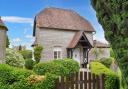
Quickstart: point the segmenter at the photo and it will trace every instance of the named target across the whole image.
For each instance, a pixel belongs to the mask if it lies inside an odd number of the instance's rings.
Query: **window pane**
[[[54,51],[54,59],[57,59],[57,51]]]
[[[58,51],[58,58],[61,58],[61,51]]]

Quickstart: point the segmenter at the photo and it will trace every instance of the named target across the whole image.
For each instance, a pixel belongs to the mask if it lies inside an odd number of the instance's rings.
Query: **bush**
[[[30,71],[23,69],[12,67],[8,65],[4,64],[0,64],[0,84],[4,84],[3,85],[7,84],[8,86],[8,84],[11,85],[16,82],[24,79],[32,74],[35,74],[31,71]]]
[[[118,76],[112,71],[102,64],[98,62],[91,62],[90,64],[91,72],[98,75],[103,74],[105,74],[105,89],[120,89],[120,81]]]
[[[38,45],[34,47],[34,56],[37,63],[39,63],[41,58],[41,53],[43,49],[43,47]]]
[[[24,80],[17,82],[16,83],[12,85],[10,89],[54,89],[55,85],[55,80],[59,77],[55,76],[57,75],[49,74],[50,73],[46,74],[44,79],[43,79],[39,82],[31,82],[30,76]],[[36,76],[38,75],[33,75]],[[29,81],[28,79],[29,77]]]
[[[57,76],[53,74],[48,73],[44,76],[46,76],[45,80],[40,82],[40,83],[37,84],[35,89],[55,89],[55,82],[58,77]]]
[[[26,59],[32,59],[32,51],[30,50],[20,50],[19,53],[22,54],[23,58]]]
[[[103,64],[108,68],[110,68],[110,66],[112,63],[114,59],[115,58],[109,57],[111,58],[102,58],[98,60],[95,61],[99,62]]]
[[[71,59],[62,59],[64,60],[61,59],[59,60],[55,60],[48,62],[43,63],[39,63],[34,66],[33,71],[38,74],[43,75],[47,73],[50,73],[58,75],[66,75],[70,73],[73,73],[79,71],[79,64],[75,61]]]
[[[58,75],[66,75],[67,73],[67,72],[66,68],[59,64],[56,64],[52,62],[46,62],[44,63],[40,63],[34,66],[33,71],[38,74],[41,75],[45,75],[46,73],[50,73]]]
[[[67,69],[68,73],[68,74],[73,73],[75,73],[79,71],[80,67],[78,63],[79,62],[74,61],[76,60],[65,58],[67,59],[65,59],[61,60],[63,59],[58,60],[54,60],[52,61],[56,64],[59,64],[63,66]]]
[[[17,52],[11,49],[6,49],[6,55],[5,60],[6,64],[16,67],[24,67],[25,62],[23,56]]]
[[[25,68],[28,69],[33,69],[33,67],[35,64],[35,62],[31,59],[26,59],[25,62]]]

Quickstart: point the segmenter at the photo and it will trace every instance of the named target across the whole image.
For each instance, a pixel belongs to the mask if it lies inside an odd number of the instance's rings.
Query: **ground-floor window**
[[[54,53],[54,59],[61,59],[62,57],[62,51],[61,47],[54,47],[54,51],[53,49]]]

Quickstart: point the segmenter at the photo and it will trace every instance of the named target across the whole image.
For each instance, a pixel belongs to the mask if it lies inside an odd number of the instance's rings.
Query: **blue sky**
[[[25,45],[29,48],[31,47],[29,46],[33,43],[34,39],[32,36],[33,27],[33,23],[34,17],[36,14],[42,10],[47,7],[53,7],[69,9],[73,10],[85,18],[92,24],[96,31],[96,33],[93,38],[103,42],[106,42],[104,38],[104,34],[101,26],[98,22],[96,17],[95,12],[92,7],[90,3],[90,0],[1,0],[0,5],[0,15],[2,18],[4,22],[8,28],[9,29],[8,34],[11,43],[11,47],[13,45]]]

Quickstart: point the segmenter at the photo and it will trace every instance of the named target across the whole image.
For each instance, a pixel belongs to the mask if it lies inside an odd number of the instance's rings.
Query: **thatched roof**
[[[93,32],[95,31],[91,24],[85,19],[75,12],[71,10],[56,8],[47,8],[43,10],[38,14],[36,15],[34,23],[34,35],[35,33],[35,27],[40,27],[53,28],[69,30],[81,30]]]
[[[0,27],[6,29],[7,31],[7,28],[3,22],[0,16]],[[0,28],[0,30],[1,30],[1,29]],[[2,30],[3,30],[3,29],[2,28]]]
[[[105,43],[99,42],[101,41],[94,40],[93,43],[94,43],[94,47],[101,48],[110,48],[110,45]]]

